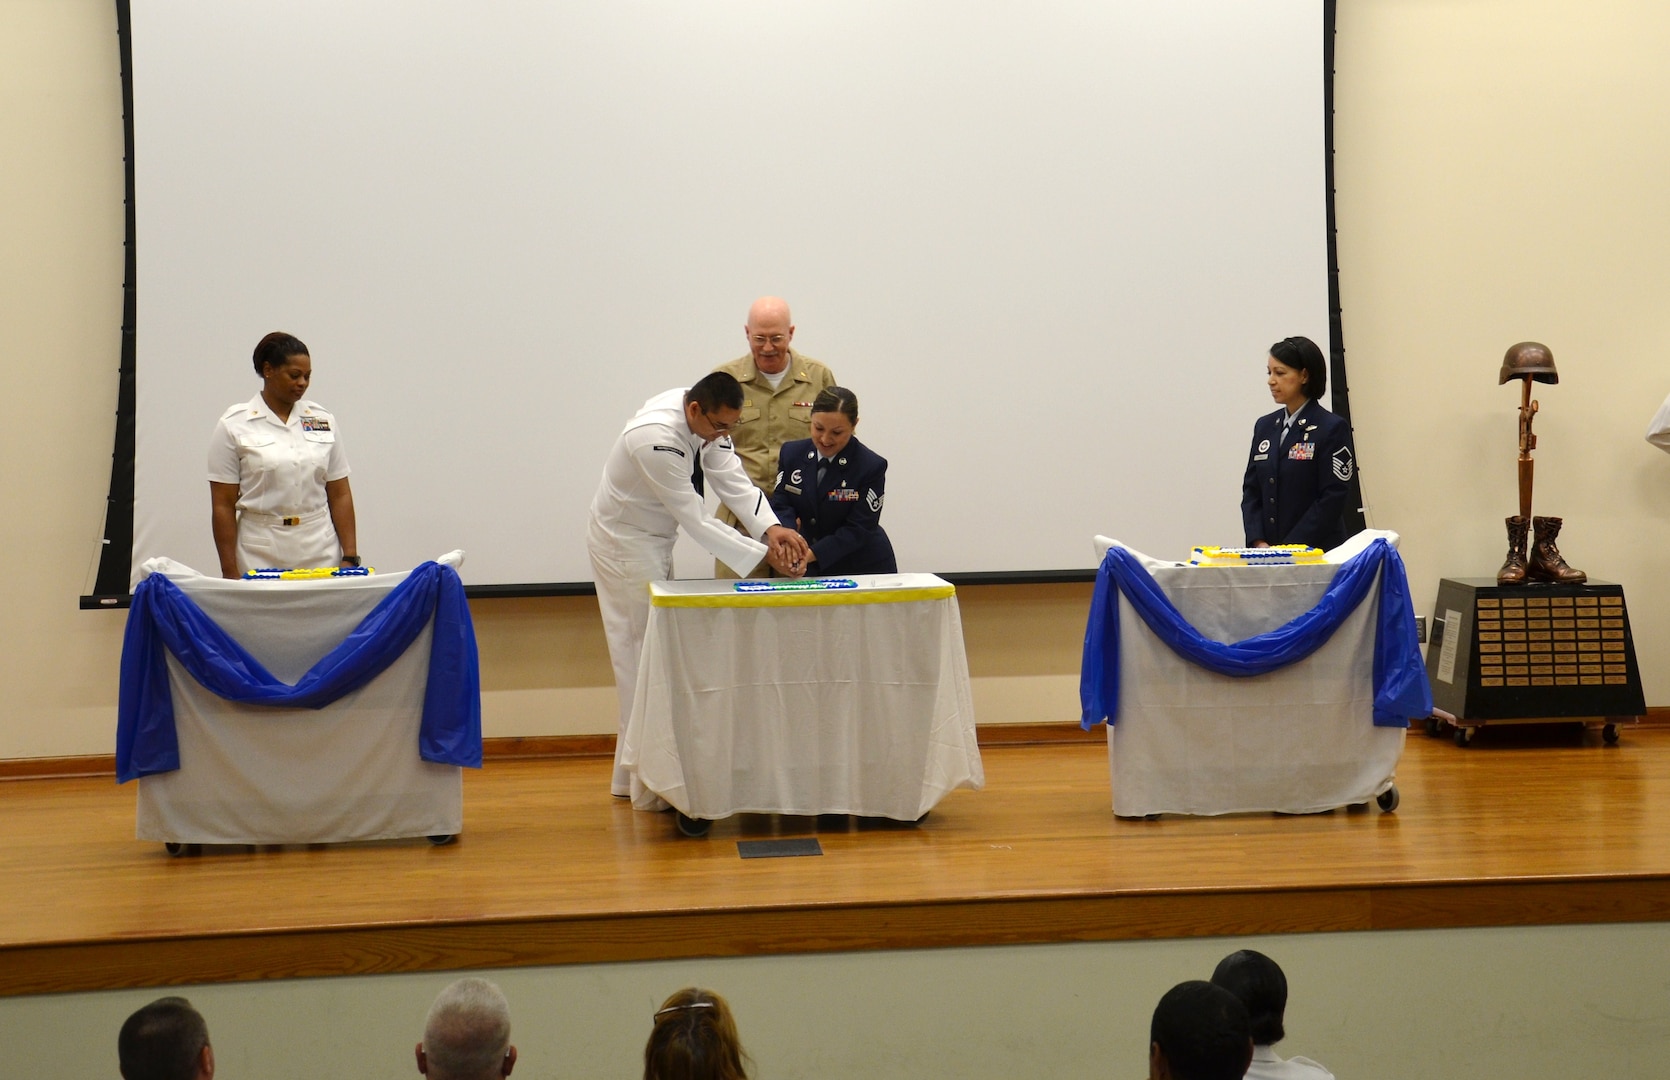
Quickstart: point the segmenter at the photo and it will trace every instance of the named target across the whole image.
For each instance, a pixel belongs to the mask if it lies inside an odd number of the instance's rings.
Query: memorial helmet
[[[1529,376],[1534,380],[1555,385],[1559,380],[1552,353],[1545,345],[1534,342],[1520,342],[1507,349],[1500,372],[1499,386],[1514,378]]]

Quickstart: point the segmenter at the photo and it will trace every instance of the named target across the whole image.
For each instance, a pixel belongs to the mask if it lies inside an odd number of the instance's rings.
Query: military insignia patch
[[[881,511],[884,501],[884,496],[878,493],[873,489],[866,491],[866,502],[870,510],[877,513]]]
[[[784,477],[783,471],[779,470],[776,475],[775,487],[779,487],[783,485]]]
[[[1271,444],[1269,439],[1264,439],[1259,443],[1258,450],[1259,453],[1266,453],[1269,449]]]
[[[797,485],[801,483],[803,479],[802,471],[798,469],[795,469],[790,476],[790,482]]]
[[[674,453],[682,458],[687,456],[685,452],[682,448],[665,445],[657,444],[653,446],[653,451],[664,452]]]
[[[1290,460],[1313,460],[1315,452],[1315,444],[1311,442],[1298,442],[1289,447],[1286,457]]]
[[[1340,447],[1331,457],[1332,470],[1336,478],[1343,482],[1351,481],[1354,471],[1354,462],[1351,451],[1348,447]]]

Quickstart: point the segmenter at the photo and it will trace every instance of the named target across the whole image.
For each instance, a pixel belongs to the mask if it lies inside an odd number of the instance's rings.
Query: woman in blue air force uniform
[[[1272,398],[1282,408],[1256,421],[1243,487],[1242,512],[1247,547],[1303,543],[1326,550],[1346,540],[1344,517],[1355,469],[1354,450],[1349,423],[1325,409],[1318,400],[1326,388],[1326,365],[1319,346],[1305,337],[1289,337],[1271,347],[1266,369]]]
[[[837,386],[822,390],[813,402],[810,417],[811,438],[787,442],[780,448],[778,473],[771,499],[772,507],[782,525],[797,529],[810,545],[813,554],[806,573],[818,576],[897,573],[897,565],[892,546],[879,521],[885,494],[886,460],[863,445],[853,434],[858,421],[858,401],[851,391]]]

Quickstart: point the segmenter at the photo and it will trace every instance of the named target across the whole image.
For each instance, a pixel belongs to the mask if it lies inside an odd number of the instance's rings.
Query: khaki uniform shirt
[[[744,402],[731,438],[752,482],[769,497],[775,485],[779,451],[783,443],[809,437],[811,406],[819,391],[837,384],[829,367],[790,348],[788,368],[775,391],[757,369],[750,353],[714,369],[730,373],[743,386]],[[719,519],[737,527],[735,516],[721,506]],[[764,576],[763,562],[752,576]],[[719,576],[728,576],[717,566]]]

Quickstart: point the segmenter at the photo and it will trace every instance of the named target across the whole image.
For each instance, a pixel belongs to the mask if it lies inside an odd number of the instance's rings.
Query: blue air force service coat
[[[809,571],[819,576],[862,574],[897,573],[897,564],[891,544],[879,521],[885,494],[886,461],[853,437],[828,467],[820,484],[818,477],[818,454],[810,438],[787,442],[780,448],[778,473],[770,502],[781,524],[799,530],[812,547],[816,559]]]
[[[1247,546],[1263,541],[1272,544],[1306,544],[1325,549],[1336,546],[1347,538],[1343,517],[1350,495],[1350,484],[1356,469],[1350,424],[1312,399],[1300,409],[1284,442],[1282,437],[1286,410],[1282,408],[1256,422],[1243,485],[1242,512]]]

